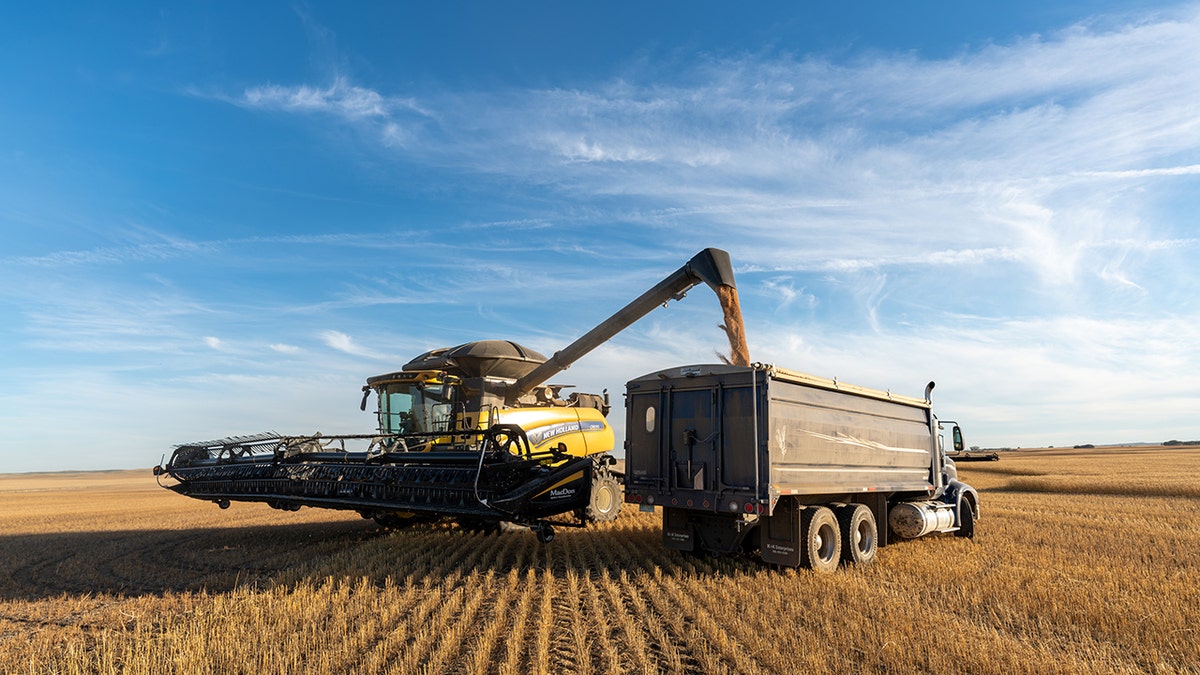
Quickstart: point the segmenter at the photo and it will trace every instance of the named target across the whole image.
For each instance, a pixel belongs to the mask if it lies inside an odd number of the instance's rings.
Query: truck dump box
[[[824,495],[880,491],[925,493],[933,489],[930,471],[936,446],[929,401],[855,387],[778,368],[708,365],[674,368],[643,376],[628,383],[627,484],[646,498],[687,503],[718,512],[746,511],[747,501],[768,506],[781,495]]]
[[[822,505],[832,509],[863,503],[880,524],[879,545],[886,544],[888,508],[902,500],[931,500],[945,494],[948,477],[937,439],[937,423],[928,400],[859,387],[757,363],[753,366],[705,365],[672,368],[645,375],[627,383],[626,502],[664,507],[664,542],[670,547],[685,550],[703,549],[720,553],[764,547],[760,523],[784,538],[799,536],[804,509]]]

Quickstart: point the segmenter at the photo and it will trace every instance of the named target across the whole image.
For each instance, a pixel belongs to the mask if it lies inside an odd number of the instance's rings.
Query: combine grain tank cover
[[[528,373],[547,360],[545,356],[533,350],[511,341],[501,340],[482,340],[463,344],[455,347],[432,350],[419,356],[404,366],[403,370],[409,372],[435,370],[445,371],[465,378],[484,377],[515,379]]]

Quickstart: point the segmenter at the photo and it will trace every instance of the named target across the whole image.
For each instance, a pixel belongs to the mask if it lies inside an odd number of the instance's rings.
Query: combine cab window
[[[442,432],[451,430],[454,391],[454,387],[438,384],[414,383],[386,385],[380,392],[380,431],[384,433],[397,434],[428,432]]]

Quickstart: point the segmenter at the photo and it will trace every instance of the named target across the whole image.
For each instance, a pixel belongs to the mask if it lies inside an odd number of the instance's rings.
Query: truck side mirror
[[[953,440],[953,444],[955,452],[962,452],[964,449],[964,443],[961,428],[957,425],[955,425],[952,430]]]

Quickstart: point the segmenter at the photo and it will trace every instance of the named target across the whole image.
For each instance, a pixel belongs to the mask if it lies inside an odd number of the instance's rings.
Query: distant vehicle
[[[960,425],[956,422],[947,420],[939,421],[939,431],[948,425],[952,425],[952,444],[953,450],[945,454],[956,462],[987,461],[999,461],[1000,455],[996,452],[973,449],[967,450],[963,439],[963,435]],[[939,434],[939,443],[944,447],[944,436]]]

